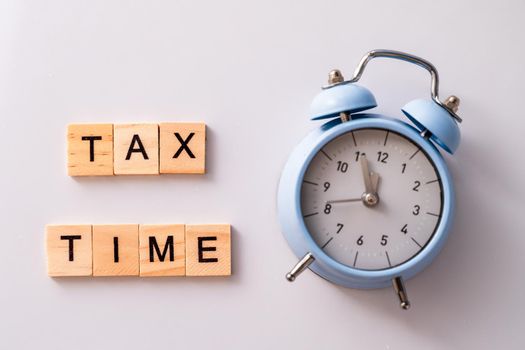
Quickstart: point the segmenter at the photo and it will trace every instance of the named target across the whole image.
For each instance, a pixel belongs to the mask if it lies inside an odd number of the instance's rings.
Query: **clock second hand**
[[[377,195],[378,187],[380,178],[378,174],[374,172],[369,172],[369,176],[365,176],[365,187],[368,187],[370,190],[370,192],[366,192],[375,195],[378,199]],[[363,197],[359,198],[342,199],[336,200],[329,200],[325,203],[330,204],[346,203],[355,202],[363,202]],[[362,167],[363,171],[363,176],[368,170],[368,165],[366,158],[361,160]]]
[[[360,198],[353,198],[351,199],[347,199],[333,200],[329,200],[325,203],[330,204],[346,203],[349,202],[360,202],[363,200]]]
[[[358,197],[360,198],[341,199],[337,200],[329,200],[325,202],[328,204],[348,203],[350,202],[362,202],[362,197]],[[378,186],[380,177],[377,173],[371,172],[370,176],[372,185],[372,190],[373,188],[374,193],[377,193]]]

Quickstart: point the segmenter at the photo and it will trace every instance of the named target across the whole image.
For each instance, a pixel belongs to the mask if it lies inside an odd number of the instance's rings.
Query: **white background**
[[[264,1],[254,4],[244,1],[0,1],[0,202],[1,216],[0,349],[236,348],[415,349],[522,349],[525,342],[525,274],[524,135],[525,23],[523,19],[525,4],[519,1],[412,1],[332,1],[304,2]],[[293,147],[318,123],[307,120],[308,106],[331,68],[340,68],[350,76],[362,54],[375,47],[408,51],[433,61],[442,76],[442,97],[454,93],[461,97],[462,143],[454,157],[447,157],[457,188],[457,219],[443,253],[426,271],[406,283],[413,308],[408,312],[401,311],[391,289],[364,291],[339,288],[307,271],[293,284],[288,283],[283,276],[296,261],[281,235],[276,216],[276,188],[282,167]],[[44,229],[46,223],[209,223],[228,222],[233,225],[233,277],[224,278],[86,278],[53,279],[46,276]],[[192,121],[201,120],[208,124],[208,173],[204,176],[109,177],[76,179],[66,176],[66,124],[76,122]],[[427,72],[402,62],[372,61],[361,83],[373,90],[379,103],[377,111],[399,117],[401,105],[415,98],[428,96],[429,80]]]

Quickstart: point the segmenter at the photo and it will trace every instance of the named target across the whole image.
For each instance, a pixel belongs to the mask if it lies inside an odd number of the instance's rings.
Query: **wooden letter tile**
[[[53,277],[64,276],[92,276],[92,225],[47,225],[46,230],[47,256],[48,262],[48,275]]]
[[[68,126],[68,174],[71,176],[90,176],[113,175],[113,124],[72,124]]]
[[[139,240],[138,225],[93,225],[93,276],[139,276]]]
[[[140,253],[140,276],[185,276],[185,236],[183,223],[175,225],[139,225],[139,231]]]
[[[221,225],[186,225],[186,276],[227,276],[231,275],[231,225],[223,224]]]
[[[206,124],[202,123],[160,123],[160,174],[201,174],[205,173]]]
[[[138,175],[159,174],[159,133],[157,124],[118,124],[114,126],[114,171],[115,175],[129,175],[131,174]]]

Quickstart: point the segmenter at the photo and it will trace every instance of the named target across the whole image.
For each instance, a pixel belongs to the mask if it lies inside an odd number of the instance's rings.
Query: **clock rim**
[[[289,157],[282,174],[278,190],[278,211],[283,233],[290,247],[299,259],[310,251],[316,259],[309,268],[320,276],[334,283],[348,287],[359,288],[378,288],[390,286],[392,278],[401,277],[406,280],[411,278],[430,264],[436,257],[442,248],[448,235],[453,219],[455,203],[454,196],[454,189],[450,173],[443,157],[436,147],[429,141],[420,136],[420,132],[412,126],[402,121],[378,114],[358,114],[353,116],[351,121],[343,123],[339,120],[332,120],[310,133],[296,148]],[[342,264],[331,257],[320,248],[308,231],[303,219],[300,201],[302,181],[305,173],[312,159],[327,143],[348,132],[366,128],[373,128],[393,131],[405,137],[423,150],[432,162],[441,180],[442,192],[442,211],[440,220],[432,236],[421,250],[407,261],[393,267],[379,270],[366,270],[358,269]]]
[[[379,269],[365,269],[347,265],[331,256],[328,254],[320,247],[321,251],[327,255],[332,259],[337,261],[342,264],[358,270],[369,271],[376,271],[394,268],[405,263],[413,258],[421,252],[432,239],[438,228],[441,223],[443,208],[443,184],[442,186],[440,175],[436,166],[432,158],[423,150],[422,151],[428,159],[439,179],[440,193],[440,204],[439,217],[435,227],[434,227],[430,236],[425,242],[423,246],[413,255],[401,263],[388,267],[389,266]],[[419,144],[418,144],[413,140],[391,129],[387,129],[376,127],[371,128],[360,128],[351,130],[329,140],[319,148],[321,149],[325,148],[329,144],[346,135],[352,132],[356,132],[364,130],[378,130],[392,133],[398,135],[403,138],[413,145],[421,149]],[[320,152],[316,152],[312,157],[309,164],[305,168],[301,182],[302,183],[304,179],[304,176],[308,170],[312,160]],[[302,189],[302,185],[299,201],[301,204]],[[315,240],[315,239],[307,228],[308,234]],[[304,216],[303,221],[304,223]]]

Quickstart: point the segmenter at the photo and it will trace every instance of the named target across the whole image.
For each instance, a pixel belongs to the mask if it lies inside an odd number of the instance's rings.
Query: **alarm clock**
[[[282,172],[278,190],[278,212],[283,234],[299,261],[285,277],[291,282],[307,268],[327,280],[342,286],[361,289],[382,288],[392,285],[404,310],[410,307],[404,282],[421,271],[435,259],[447,239],[454,215],[454,188],[450,173],[440,150],[453,154],[457,150],[460,140],[459,124],[462,119],[456,114],[460,100],[452,95],[443,102],[439,99],[439,79],[437,69],[428,61],[410,54],[389,50],[373,50],[363,56],[351,80],[345,80],[339,70],[332,70],[329,75],[329,83],[314,99],[311,106],[311,120],[327,120],[306,137],[293,151]],[[426,69],[431,75],[431,99],[415,99],[401,109],[411,123],[368,111],[378,105],[372,93],[356,83],[361,77],[368,62],[374,58],[386,58],[402,60]]]

